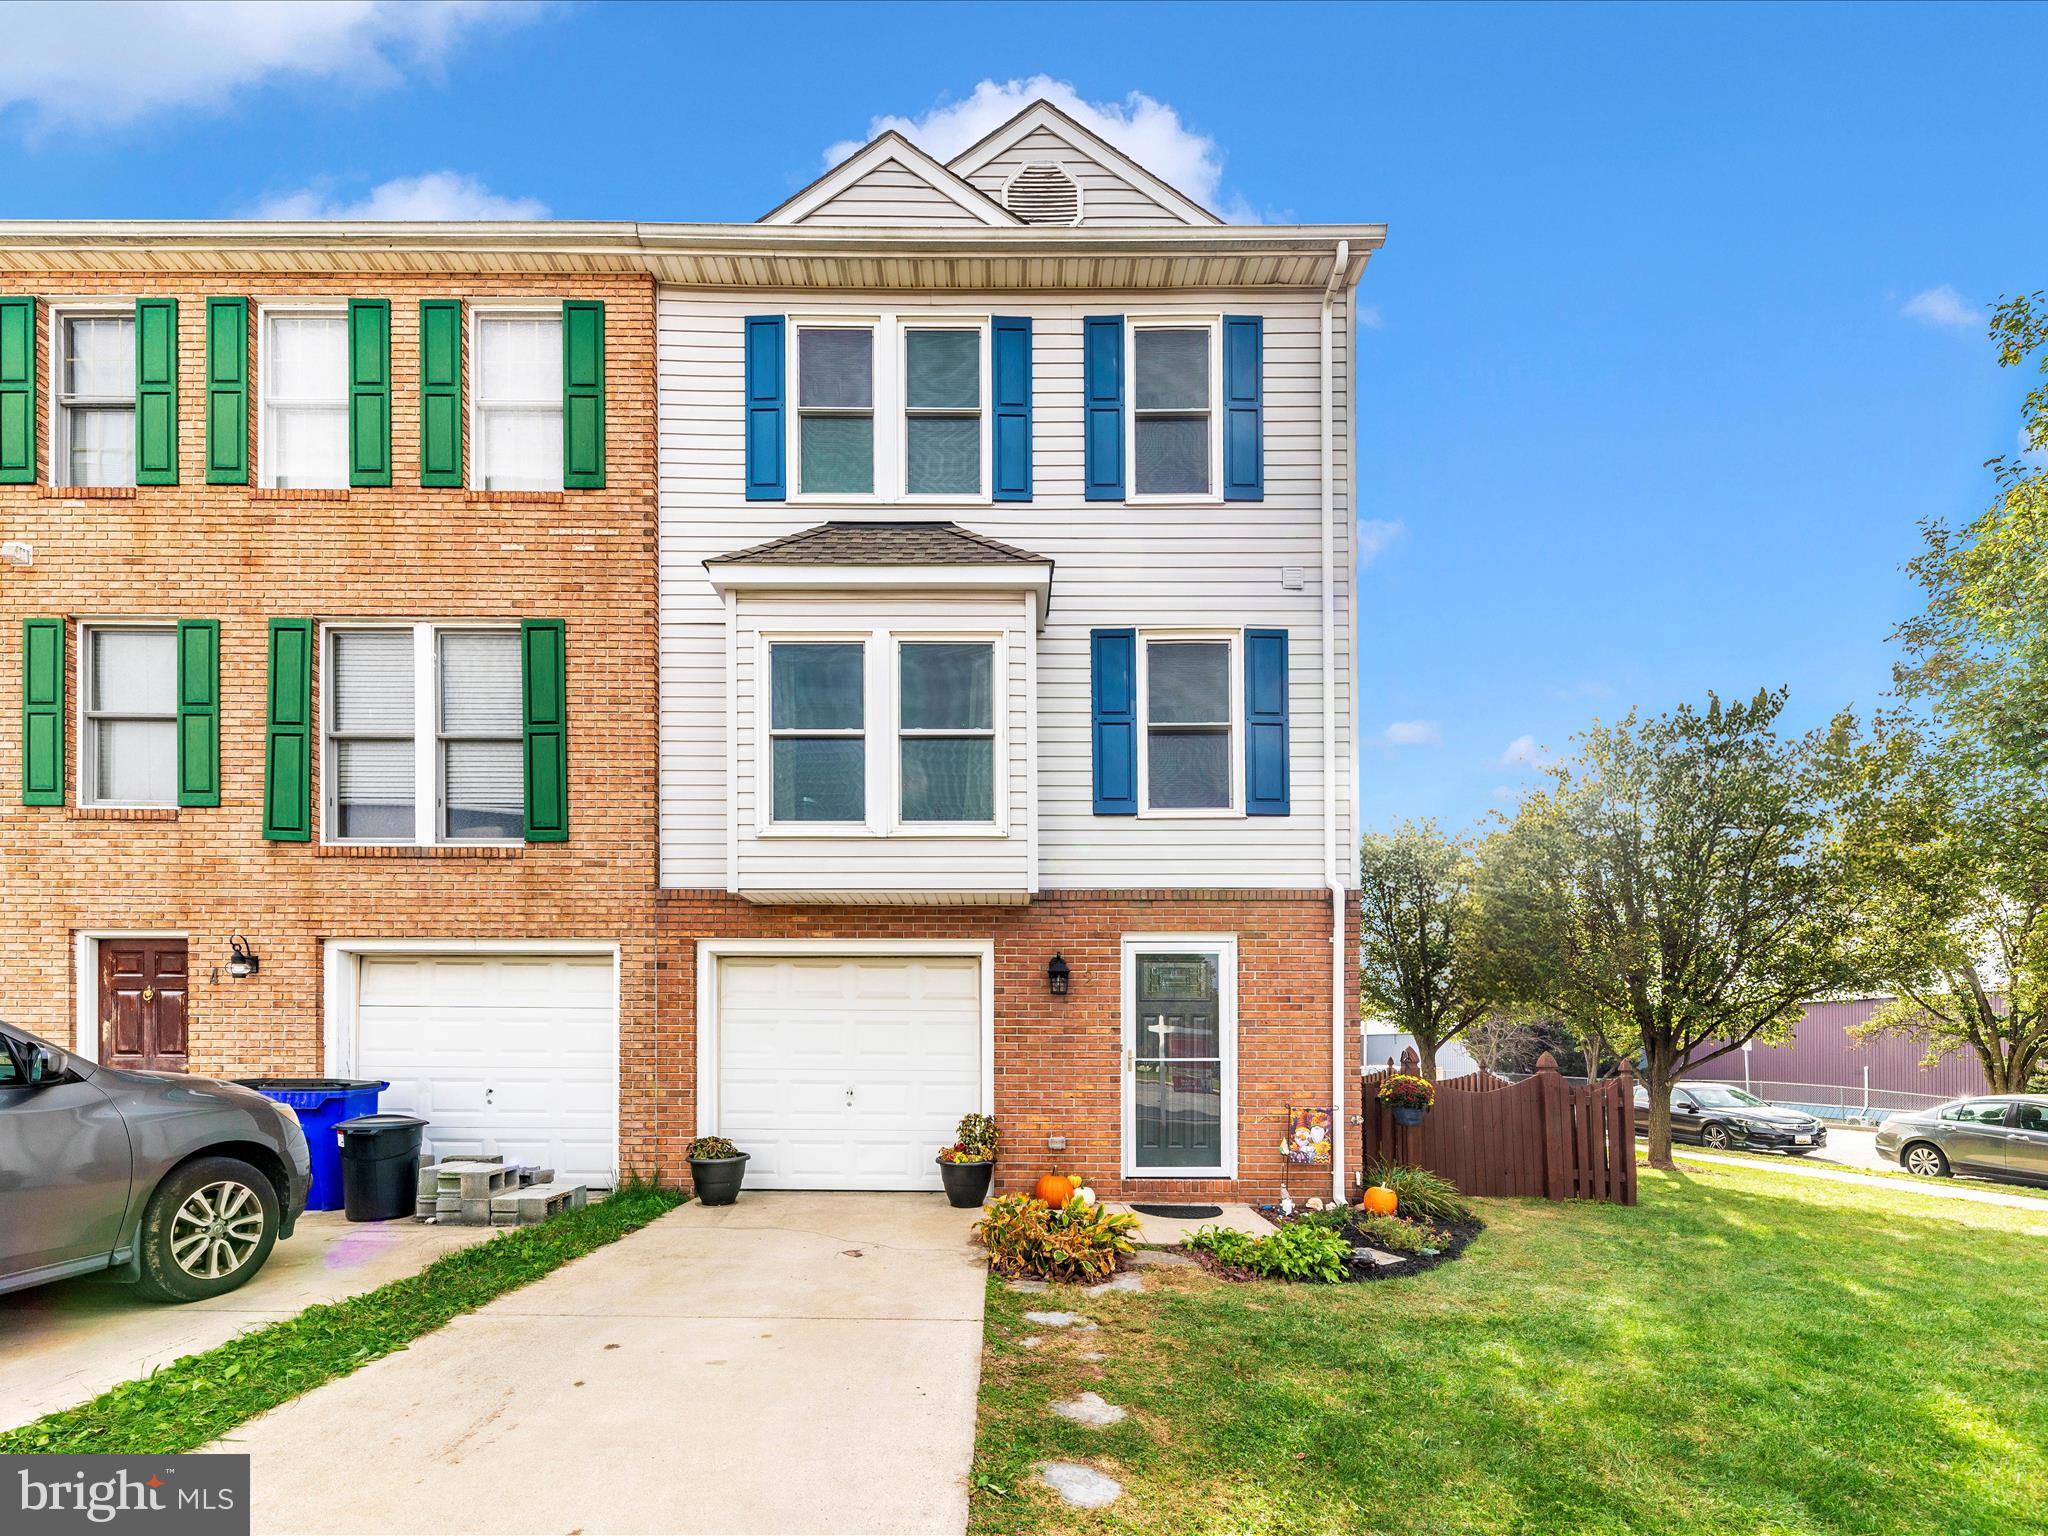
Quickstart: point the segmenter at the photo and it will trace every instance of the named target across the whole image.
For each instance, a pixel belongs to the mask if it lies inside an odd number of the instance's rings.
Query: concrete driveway
[[[215,1347],[249,1328],[416,1273],[440,1254],[491,1236],[489,1228],[425,1226],[411,1221],[350,1224],[339,1211],[306,1213],[291,1238],[277,1245],[263,1269],[240,1289],[209,1301],[178,1305],[153,1302],[104,1277],[73,1280],[0,1296],[0,1430],[12,1428],[146,1374],[180,1357]]]
[[[260,1532],[921,1533],[964,1529],[977,1400],[984,1270],[967,1230],[976,1213],[951,1210],[938,1195],[750,1194],[726,1209],[691,1205],[385,1358],[262,1417],[209,1449],[252,1454],[254,1529]]]

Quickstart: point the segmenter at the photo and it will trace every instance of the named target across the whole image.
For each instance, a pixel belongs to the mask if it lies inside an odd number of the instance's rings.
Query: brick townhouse
[[[945,163],[886,133],[751,225],[0,226],[0,537],[34,553],[0,575],[19,664],[3,667],[0,840],[0,1013],[102,1059],[175,1069],[376,1075],[429,1120],[434,1151],[495,1150],[601,1180],[620,1168],[680,1173],[689,1137],[718,1131],[748,1150],[753,1187],[926,1190],[961,1112],[992,1110],[1006,1136],[999,1185],[1072,1170],[1109,1196],[1270,1198],[1356,1188],[1356,718],[1354,294],[1381,226],[1232,226],[1045,102]],[[1282,1139],[1321,1115],[1334,1156],[1290,1165]]]

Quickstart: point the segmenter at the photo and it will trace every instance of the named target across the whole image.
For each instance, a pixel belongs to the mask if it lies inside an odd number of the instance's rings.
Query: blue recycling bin
[[[388,1081],[317,1078],[255,1078],[236,1081],[296,1110],[309,1145],[311,1172],[307,1210],[336,1210],[344,1207],[341,1151],[335,1128],[342,1120],[376,1113],[380,1092],[389,1087]]]

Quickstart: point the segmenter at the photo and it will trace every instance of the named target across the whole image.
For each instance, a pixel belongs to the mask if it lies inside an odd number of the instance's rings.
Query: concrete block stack
[[[586,1185],[555,1182],[554,1169],[505,1165],[500,1155],[480,1155],[427,1165],[420,1168],[415,1209],[418,1220],[463,1225],[530,1225],[567,1209],[581,1208],[587,1201]],[[494,1207],[505,1201],[502,1212]]]

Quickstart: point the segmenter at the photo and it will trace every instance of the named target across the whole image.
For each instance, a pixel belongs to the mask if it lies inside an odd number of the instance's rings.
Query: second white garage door
[[[934,1155],[951,1141],[960,1115],[981,1107],[981,962],[975,957],[820,956],[814,957],[725,957],[718,962],[719,1125],[751,1157],[745,1182],[755,1188],[900,1190],[941,1188]]]
[[[476,1153],[501,1153],[507,1162],[552,1167],[560,1178],[609,1186],[618,1158],[617,1026],[611,956],[362,956],[358,967],[353,1076],[390,1080],[379,1108],[426,1117],[428,1148],[436,1160]]]

